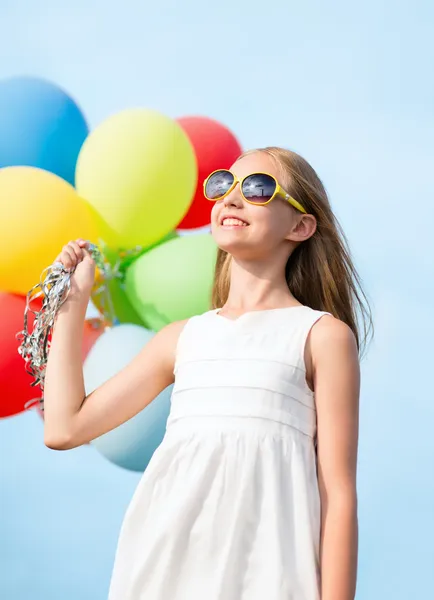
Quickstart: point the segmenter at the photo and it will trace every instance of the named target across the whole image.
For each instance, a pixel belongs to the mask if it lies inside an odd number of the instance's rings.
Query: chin
[[[215,235],[213,231],[213,236],[217,246],[223,251],[226,252],[236,259],[243,260],[251,260],[255,258],[256,252],[256,246],[250,239],[249,241],[241,239],[241,236],[233,235],[227,235],[226,231],[224,235],[219,234]]]

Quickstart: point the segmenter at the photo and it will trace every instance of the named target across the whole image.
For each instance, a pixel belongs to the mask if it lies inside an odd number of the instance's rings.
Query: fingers
[[[84,255],[84,252],[82,247],[75,241],[70,241],[68,245],[70,249],[74,252],[77,260],[77,262],[79,262],[83,259]]]
[[[82,251],[83,255],[83,257],[88,257],[92,260],[93,260],[90,248],[94,245],[90,242],[86,240],[80,239],[76,240]]]
[[[88,242],[84,240],[80,240],[80,243],[84,259],[86,258],[92,261],[94,260],[92,255],[91,254],[89,247],[91,245],[90,242]]]
[[[62,248],[62,251],[59,255],[56,260],[62,263],[66,269],[74,269],[85,257],[90,255],[85,247],[87,243],[85,240],[79,239],[77,240],[72,240]]]
[[[66,269],[71,269],[75,267],[78,263],[78,261],[74,251],[68,244],[63,247],[60,257],[60,261]]]
[[[93,258],[89,252],[88,250],[84,250],[83,253],[84,256],[83,261],[88,261],[93,262]]]

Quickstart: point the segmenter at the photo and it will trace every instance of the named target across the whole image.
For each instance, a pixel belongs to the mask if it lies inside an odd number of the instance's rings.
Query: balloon
[[[84,361],[92,347],[105,330],[105,326],[103,321],[100,316],[98,317],[94,317],[86,318],[84,325],[82,344],[82,359]],[[44,414],[40,403],[41,393],[33,398],[33,402],[28,401],[27,404],[28,409],[34,408],[39,416],[44,420]],[[37,388],[31,388],[34,390],[41,390],[38,386]]]
[[[127,323],[140,325],[144,325],[143,321],[131,304],[125,292],[124,286],[119,279],[113,279],[108,282],[108,288],[113,308],[113,312],[104,302],[105,294],[96,293],[91,296],[96,307],[100,310],[102,314],[106,312],[112,318],[112,311],[116,319],[121,323]]]
[[[30,167],[9,167],[0,170],[0,257],[0,290],[23,294],[40,281],[41,271],[51,265],[64,244],[70,240],[80,237],[97,242],[101,225],[91,213],[85,201],[78,197],[73,187],[58,177],[48,172]]]
[[[27,404],[33,399],[36,406],[41,394],[40,386],[31,386],[34,380],[26,371],[26,365],[18,350],[20,343],[16,335],[24,329],[24,314],[26,306],[26,298],[22,296],[0,292],[0,418],[14,415],[25,410]],[[83,361],[96,341],[106,328],[100,319],[92,318],[86,320],[84,324],[82,348]],[[33,311],[41,310],[41,300],[37,298],[30,303]],[[33,314],[29,312],[28,328],[31,332],[34,320]]]
[[[80,149],[88,133],[88,127],[81,111],[72,99],[60,88],[46,81],[29,77],[17,77],[0,81],[0,167],[11,166],[32,166],[47,170],[73,184],[77,157]]]
[[[141,256],[126,271],[126,293],[131,303],[148,327],[157,331],[170,322],[184,319],[209,310],[214,268],[217,252],[217,248],[210,234],[203,234],[179,237],[160,245]]]
[[[230,130],[216,121],[205,117],[196,117],[184,117],[177,120],[188,136],[194,147],[198,164],[198,182],[194,198],[189,210],[178,226],[178,229],[186,229],[199,228],[209,224],[212,203],[204,198],[203,191],[203,182],[208,175],[215,170],[223,168],[230,168],[242,152],[240,144]]]
[[[191,202],[197,180],[197,167],[193,148],[182,128],[173,120],[155,111],[142,109],[122,111],[107,120],[88,136],[79,154],[76,173],[76,184],[78,192],[89,202],[108,224],[110,231],[104,239],[109,246],[127,248],[137,246],[148,246],[156,242],[173,230],[186,213]]]
[[[113,308],[112,310],[104,305],[105,295],[97,290],[93,293],[92,298],[94,304],[102,314],[108,310],[108,313],[114,312],[114,315],[120,323],[130,323],[140,325],[146,325],[141,318],[130,302],[125,291],[125,273],[128,267],[140,256],[154,247],[178,236],[175,231],[169,233],[163,240],[158,242],[150,248],[141,249],[122,252],[105,246],[102,249],[105,257],[112,267],[118,270],[120,276],[112,279],[108,281],[108,287]]]
[[[124,287],[123,261],[127,262],[132,259],[122,259],[118,251],[105,247],[103,250],[104,256],[113,268],[117,269],[119,273],[119,277],[114,277],[103,282],[103,287],[96,286],[92,294],[92,302],[102,315],[106,314],[109,319],[115,319],[120,323],[128,323],[140,325],[145,325],[131,304],[125,292]],[[107,297],[105,286],[108,286],[109,300]],[[120,266],[116,266],[121,262]]]
[[[135,471],[143,472],[148,464],[155,450],[159,445],[163,438],[170,409],[170,399],[172,386],[169,386],[143,410],[127,422],[94,440],[91,443],[103,456],[113,463],[124,468]],[[155,334],[139,326],[130,324],[124,324],[115,327],[105,332],[96,342],[85,361],[83,369],[86,393],[90,393],[126,366],[141,350]]]
[[[84,325],[83,337],[82,344],[82,356],[84,361],[87,356],[99,337],[103,334],[105,330],[105,326],[104,321],[100,318],[90,318],[85,320]]]
[[[17,333],[23,330],[26,301],[25,297],[11,294],[0,293],[0,417],[8,417],[19,413],[25,410],[25,403],[38,396],[39,388],[31,387],[33,379],[25,370],[25,362],[18,352],[19,342],[16,337]],[[30,325],[34,320],[30,318]]]

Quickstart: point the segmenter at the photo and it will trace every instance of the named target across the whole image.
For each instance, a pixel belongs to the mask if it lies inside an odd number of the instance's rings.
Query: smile
[[[247,227],[248,223],[240,219],[232,217],[226,217],[222,219],[221,224],[222,227]]]

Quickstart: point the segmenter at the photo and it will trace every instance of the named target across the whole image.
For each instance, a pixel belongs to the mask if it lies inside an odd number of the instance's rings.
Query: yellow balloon
[[[197,167],[194,149],[180,125],[172,119],[153,110],[135,109],[118,113],[104,122],[92,132],[85,142],[79,155],[76,171],[76,185],[78,193],[90,203],[110,227],[111,232],[105,241],[114,247],[148,246],[157,242],[175,228],[187,212],[192,200],[197,182]]]
[[[33,167],[7,167],[0,170],[0,289],[11,293],[26,294],[30,288],[39,283],[42,271],[53,262],[57,255],[68,241],[81,237],[98,243],[100,226],[87,203],[79,197],[71,185],[55,175]]]

